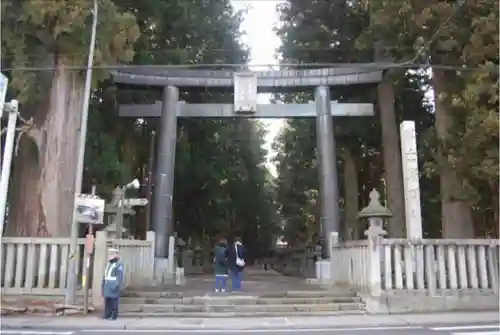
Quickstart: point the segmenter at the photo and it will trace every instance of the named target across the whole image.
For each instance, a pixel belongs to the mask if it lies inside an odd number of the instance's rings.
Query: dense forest
[[[5,234],[21,236],[68,236],[71,216],[73,184],[85,71],[73,69],[84,66],[90,37],[92,1],[82,0],[25,0],[21,1],[3,1],[2,65],[13,70],[8,73],[11,81],[9,96],[17,96],[22,106],[22,116],[28,120],[33,117],[33,124],[21,137],[13,168],[9,220]],[[132,101],[145,102],[158,97],[156,91],[119,89],[109,81],[109,72],[102,66],[126,63],[141,65],[158,64],[192,64],[215,63],[246,64],[249,50],[240,41],[241,14],[234,11],[229,1],[167,0],[130,1],[124,0],[100,0],[99,16],[93,88],[85,160],[83,192],[89,192],[92,185],[97,185],[97,193],[109,200],[114,187],[128,182],[137,176],[146,185],[148,161],[157,124],[156,119],[138,120],[118,118],[118,104]],[[271,244],[277,222],[276,210],[269,173],[264,165],[266,153],[263,149],[265,129],[258,121],[242,119],[228,120],[196,119],[179,119],[174,200],[176,230],[179,236],[196,244],[211,243],[216,234],[242,234],[253,251]],[[225,101],[227,97],[201,92],[182,92],[182,98],[190,102]],[[138,213],[136,234],[143,235],[145,213]],[[28,71],[26,67],[46,69],[41,71]]]
[[[368,193],[373,187],[383,191],[388,206],[394,215],[388,225],[389,235],[396,236],[404,234],[404,200],[399,134],[399,123],[404,120],[413,120],[416,124],[424,236],[440,237],[498,236],[498,163],[499,142],[498,79],[498,3],[493,1],[467,1],[459,2],[396,0],[347,2],[343,1],[314,1],[287,0],[280,8],[281,24],[276,31],[282,40],[281,63],[331,63],[382,62],[397,65],[387,70],[384,82],[373,90],[351,88],[333,90],[332,97],[341,102],[372,102],[378,107],[387,102],[394,108],[377,108],[377,118],[343,118],[335,121],[340,185],[344,218],[348,227],[343,233],[345,238],[361,238],[363,229],[355,219],[359,209],[368,202]],[[285,234],[289,240],[307,241],[318,232],[316,163],[314,149],[316,145],[314,120],[294,120],[289,121],[275,143],[278,154],[277,199],[281,216],[287,219]],[[310,100],[312,96],[303,95],[294,99]]]
[[[465,1],[457,11],[453,3],[438,1],[395,0],[346,2],[287,0],[278,8],[281,19],[277,32],[282,41],[279,62],[286,63],[402,62],[411,60],[411,67],[395,67],[388,70],[383,84],[371,89],[337,88],[331,91],[337,101],[385,103],[378,96],[392,97],[394,108],[377,109],[376,117],[335,119],[343,221],[347,222],[344,238],[361,239],[363,228],[356,218],[357,211],[367,203],[368,192],[373,188],[380,189],[394,215],[388,225],[391,236],[404,235],[404,212],[399,140],[399,122],[413,119],[417,125],[423,222],[426,236],[461,237],[498,235],[498,3],[484,0]],[[29,121],[18,138],[9,197],[9,216],[5,234],[13,236],[68,236],[73,199],[77,144],[80,125],[86,59],[90,35],[92,0],[3,0],[2,5],[2,66],[10,81],[8,97],[20,99],[22,117]],[[274,144],[279,177],[273,179],[265,167],[267,153],[263,148],[266,128],[257,120],[179,119],[174,198],[175,225],[178,236],[197,244],[211,244],[216,235],[241,234],[254,255],[267,250],[281,233],[290,244],[313,242],[318,233],[316,144],[314,119],[290,119]],[[83,191],[89,192],[92,185],[97,185],[98,194],[109,200],[113,188],[137,177],[146,185],[157,123],[155,119],[134,120],[118,117],[118,104],[129,102],[152,102],[160,94],[152,90],[119,89],[110,80],[108,66],[120,64],[150,65],[223,64],[246,64],[249,56],[248,46],[242,44],[240,27],[243,13],[235,12],[229,0],[99,0],[99,20],[85,162]],[[230,101],[232,97],[203,91],[181,92],[183,99],[189,102]],[[133,229],[138,236],[144,235],[146,212],[140,209]],[[282,100],[307,101],[312,95],[277,96]],[[424,48],[415,48],[416,41],[424,41]],[[139,195],[146,196],[144,186]]]

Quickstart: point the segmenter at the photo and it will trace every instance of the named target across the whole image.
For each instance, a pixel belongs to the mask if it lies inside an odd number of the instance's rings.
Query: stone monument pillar
[[[422,238],[422,224],[420,199],[419,178],[418,160],[416,140],[415,123],[414,121],[403,121],[400,125],[401,146],[402,156],[402,167],[404,186],[405,215],[406,229],[406,237],[411,239]]]

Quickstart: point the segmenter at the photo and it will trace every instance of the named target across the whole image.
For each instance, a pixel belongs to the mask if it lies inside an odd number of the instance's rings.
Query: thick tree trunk
[[[352,153],[348,148],[344,148],[343,156],[344,166],[344,178],[345,200],[345,211],[346,239],[349,240],[358,240],[361,236],[361,224],[357,217],[357,215],[360,209],[359,206],[358,178],[355,158]]]
[[[448,92],[447,87],[454,79],[452,74],[439,70],[434,69],[432,78],[435,94],[435,106],[436,110],[435,125],[438,142],[438,162],[440,175],[442,227],[442,238],[470,238],[474,237],[474,228],[471,209],[465,197],[463,188],[461,186],[461,181],[448,161],[446,151],[446,140],[453,122],[452,116],[451,103],[450,99],[444,95]]]
[[[402,167],[402,163],[397,121],[394,106],[395,101],[394,92],[390,77],[385,77],[382,82],[378,86],[378,99],[380,110],[380,115],[382,135],[382,145],[385,174],[385,178],[387,186],[387,193],[388,206],[394,216],[389,220],[388,233],[389,237],[405,237],[405,219],[404,196]]]
[[[83,97],[83,89],[82,80],[78,72],[65,70],[63,63],[60,61],[54,74],[48,95],[47,104],[36,107],[34,115],[34,127],[22,137],[18,156],[14,158],[13,180],[10,200],[11,208],[6,233],[11,236],[38,236],[65,237],[70,235],[70,224],[72,216],[74,183],[78,145],[78,139]]]

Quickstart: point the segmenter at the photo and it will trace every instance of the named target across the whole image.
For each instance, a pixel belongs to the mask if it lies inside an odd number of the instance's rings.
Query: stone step
[[[208,296],[206,297],[195,297],[173,298],[158,298],[136,297],[124,297],[120,299],[121,304],[138,305],[148,304],[152,305],[156,304],[161,305],[174,305],[178,304],[185,305],[258,305],[303,304],[317,304],[361,302],[361,298],[352,296],[322,297],[285,297],[277,298],[255,297],[242,297],[234,296],[220,297]]]
[[[310,290],[306,291],[293,291],[271,292],[232,293],[226,293],[226,295],[234,297],[246,297],[250,296],[264,298],[325,298],[348,297],[355,297],[357,296],[356,292],[347,290]],[[213,296],[218,296],[222,295],[211,292],[204,295],[194,295],[190,293],[172,291],[164,290],[166,291],[146,290],[128,290],[123,293],[122,297],[154,298],[191,298]]]
[[[278,297],[282,297],[309,298],[316,298],[329,297],[333,298],[338,297],[356,297],[358,292],[343,289],[339,290],[331,289],[333,290],[305,290],[301,291],[297,290],[296,291],[276,292],[275,293],[271,292],[267,293],[259,294],[260,297],[267,297],[271,298]]]
[[[181,314],[194,313],[277,313],[284,313],[284,314],[300,312],[310,313],[323,312],[354,311],[362,311],[365,306],[361,303],[331,303],[327,304],[291,304],[269,305],[178,305],[150,305],[146,304],[142,305],[120,305],[121,313],[143,313],[147,314],[164,313],[177,313]]]
[[[297,311],[291,312],[152,312],[120,312],[120,317],[141,318],[157,318],[195,318],[199,319],[216,318],[239,318],[278,317],[311,317],[332,316],[355,315],[363,315],[368,314],[363,310],[350,310],[348,311],[340,311],[308,312]]]

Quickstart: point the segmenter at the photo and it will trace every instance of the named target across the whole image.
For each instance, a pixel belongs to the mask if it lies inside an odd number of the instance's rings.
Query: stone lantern
[[[383,224],[386,219],[392,217],[392,213],[387,207],[383,206],[380,202],[380,194],[376,189],[372,189],[369,195],[370,200],[368,206],[364,207],[358,214],[357,217],[360,219],[368,219],[369,229],[371,226],[378,227],[383,230]]]
[[[368,205],[359,212],[358,218],[363,219],[368,219],[369,225],[368,229],[363,233],[367,236],[368,248],[368,273],[369,291],[372,296],[381,296],[381,270],[382,262],[384,258],[382,244],[383,237],[388,233],[383,228],[383,224],[386,219],[392,216],[392,212],[380,203],[380,193],[374,189],[369,193],[370,200]]]

